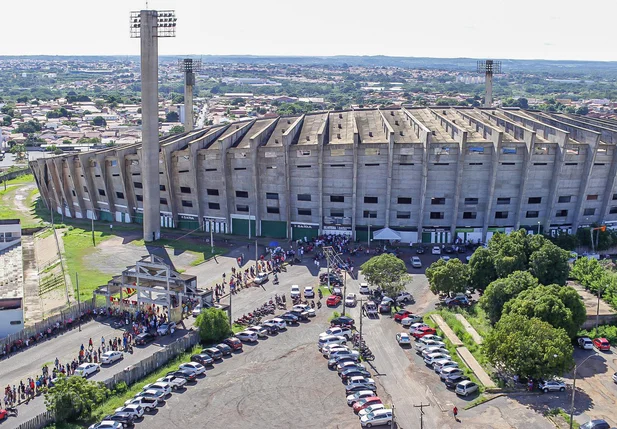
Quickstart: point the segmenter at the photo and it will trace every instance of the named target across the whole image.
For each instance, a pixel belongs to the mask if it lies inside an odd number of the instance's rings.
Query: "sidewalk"
[[[478,344],[482,344],[483,343],[483,339],[482,337],[475,329],[466,319],[462,314],[456,314],[455,316],[462,324],[466,330],[472,337],[474,341]]]
[[[431,314],[430,316],[443,332],[446,337],[450,340],[455,347],[461,347],[464,345],[463,343],[452,330],[449,326],[443,319],[441,315],[435,314]]]

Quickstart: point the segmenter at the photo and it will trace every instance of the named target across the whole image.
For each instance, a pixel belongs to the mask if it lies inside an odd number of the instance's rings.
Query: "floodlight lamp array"
[[[484,73],[488,75],[499,74],[501,73],[501,61],[486,60],[484,61],[477,61],[477,73]]]
[[[188,73],[192,72],[199,71],[201,70],[202,62],[201,60],[187,58],[185,59],[179,59],[178,62],[178,67],[180,72]]]
[[[147,11],[156,15],[156,22],[155,27],[157,28],[156,37],[175,37],[175,32],[177,20],[175,15],[175,11],[169,10],[163,11]],[[130,13],[130,34],[131,38],[140,38],[141,34],[141,11],[134,11]]]

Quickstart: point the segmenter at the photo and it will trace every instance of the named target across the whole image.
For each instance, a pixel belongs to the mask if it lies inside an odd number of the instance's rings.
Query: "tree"
[[[224,310],[213,308],[208,308],[200,313],[195,322],[195,326],[198,327],[201,340],[205,343],[209,343],[218,342],[232,334],[232,333],[227,314]]]
[[[90,417],[93,407],[100,403],[108,397],[109,391],[102,382],[93,382],[81,377],[70,377],[60,376],[54,386],[49,388],[45,395],[45,403],[48,410],[55,413],[56,422],[60,423],[79,418],[84,419]]]
[[[173,127],[169,131],[171,135],[175,134],[179,134],[184,132],[185,131],[184,126],[180,125],[177,125]]]
[[[386,253],[373,257],[366,262],[360,267],[364,275],[367,282],[371,285],[378,286],[387,296],[394,296],[399,292],[403,290],[406,282],[410,280],[404,261],[391,254]]]
[[[20,123],[15,131],[17,133],[33,133],[37,132],[41,130],[41,126],[39,122],[35,120],[28,120],[30,121],[24,123]]]
[[[571,270],[570,275],[581,283],[585,288],[589,289],[593,283],[602,277],[604,271],[599,262],[599,261],[594,258],[581,257],[575,261]]]
[[[515,297],[524,290],[537,286],[539,281],[527,271],[517,271],[504,278],[498,279],[489,284],[479,301],[480,306],[487,314],[492,324],[497,323],[501,317],[504,304],[511,299]]]
[[[583,106],[576,109],[576,114],[583,115],[587,115],[589,112],[589,110],[587,106]]]
[[[166,122],[178,122],[179,120],[179,116],[177,112],[168,112],[166,115]]]
[[[535,317],[548,323],[557,328],[561,328],[566,331],[570,338],[574,338],[582,325],[586,318],[586,312],[582,300],[574,289],[570,287],[563,287],[558,285],[538,286],[523,291],[516,297],[506,302],[503,308],[502,318],[509,314],[518,314],[531,318]]]
[[[101,116],[97,116],[93,118],[92,123],[97,126],[106,126],[107,124],[106,120]]]
[[[493,281],[498,277],[495,270],[494,261],[491,253],[487,248],[479,247],[472,255],[469,262],[469,274],[471,286],[476,289],[483,290]]]
[[[568,261],[570,257],[570,253],[560,248],[549,241],[545,241],[541,248],[532,253],[529,262],[531,272],[538,280],[542,284],[552,284],[565,285],[569,272],[569,265]]]
[[[10,153],[14,154],[18,154],[26,151],[26,148],[24,144],[14,144],[9,151]]]
[[[529,377],[537,379],[542,378],[546,379],[562,374],[574,365],[573,356],[573,348],[569,337],[563,329],[555,328],[548,323],[536,318],[530,318],[517,314],[512,314],[503,317],[486,337],[484,343],[484,348],[487,358],[495,367],[508,373]]]
[[[426,274],[429,281],[431,291],[435,293],[454,293],[463,292],[467,289],[469,282],[469,267],[456,257],[446,262],[441,259],[434,263],[426,270]]]

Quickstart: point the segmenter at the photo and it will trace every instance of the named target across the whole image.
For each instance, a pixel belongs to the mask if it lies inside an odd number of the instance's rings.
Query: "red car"
[[[234,337],[229,337],[231,338],[227,338],[222,342],[232,348],[234,351],[237,350],[242,350],[243,346],[241,341],[238,338]]]
[[[593,340],[593,344],[598,350],[605,351],[609,351],[610,349],[610,345],[609,341],[605,338],[596,338]]]
[[[353,404],[353,409],[356,414],[360,411],[368,407],[369,406],[378,404],[382,404],[382,402],[380,398],[375,396],[371,396],[371,397],[364,398],[359,400]]]
[[[412,332],[411,334],[414,338],[419,339],[426,335],[433,334],[431,335],[436,335],[436,330],[433,328],[424,326]]]
[[[0,421],[4,420],[4,419],[8,418],[8,414],[7,410],[3,409],[0,409]]]
[[[337,306],[341,301],[341,297],[337,295],[330,295],[327,299],[326,301],[326,305],[329,306]]]
[[[408,317],[412,315],[412,312],[407,310],[401,310],[397,312],[396,312],[394,316],[394,320],[399,322]]]

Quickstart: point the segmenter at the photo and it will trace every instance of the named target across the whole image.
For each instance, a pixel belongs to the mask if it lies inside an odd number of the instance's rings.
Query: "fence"
[[[0,182],[11,180],[23,175],[31,173],[31,171],[29,167],[25,167],[27,168],[18,169],[8,172],[1,174],[0,175]]]
[[[152,355],[136,364],[127,367],[124,371],[113,376],[103,381],[107,388],[112,389],[118,382],[124,382],[128,385],[135,383],[164,365],[171,360],[199,342],[199,333],[192,331],[185,336],[178,339]],[[20,425],[15,429],[41,429],[55,421],[52,411],[47,411]]]
[[[66,310],[62,310],[60,314],[48,318],[31,326],[25,328],[19,332],[8,336],[0,340],[0,350],[5,351],[7,346],[11,347],[15,342],[20,340],[25,341],[31,337],[44,332],[49,328],[52,328],[58,322],[62,324],[64,322],[68,319],[75,319],[79,313],[78,304],[74,304]],[[81,303],[81,312],[85,312],[94,309],[94,299]]]

